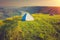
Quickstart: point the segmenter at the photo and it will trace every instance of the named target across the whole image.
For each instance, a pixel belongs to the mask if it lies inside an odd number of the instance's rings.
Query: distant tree
[[[51,16],[55,15],[56,11],[56,10],[52,8],[48,10],[49,15]]]

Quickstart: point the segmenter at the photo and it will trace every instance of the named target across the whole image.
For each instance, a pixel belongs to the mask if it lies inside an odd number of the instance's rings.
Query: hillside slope
[[[60,17],[59,19],[60,15],[49,16],[48,14],[32,14],[32,16],[33,16],[35,20],[33,21],[22,21],[20,16],[18,16],[5,19],[7,20],[0,21],[0,40],[60,40]]]

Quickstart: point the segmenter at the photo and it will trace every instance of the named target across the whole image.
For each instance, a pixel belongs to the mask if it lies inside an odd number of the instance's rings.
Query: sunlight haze
[[[0,6],[13,6],[17,7],[30,6],[60,6],[60,0],[0,0]]]

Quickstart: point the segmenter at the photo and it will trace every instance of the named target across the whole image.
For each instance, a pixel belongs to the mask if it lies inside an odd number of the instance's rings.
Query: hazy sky
[[[17,7],[28,6],[60,6],[60,0],[0,0],[0,6],[13,6]]]

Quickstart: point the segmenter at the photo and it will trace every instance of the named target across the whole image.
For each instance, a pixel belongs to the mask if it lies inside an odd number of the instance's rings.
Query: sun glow
[[[55,4],[59,6],[60,6],[60,0],[55,0],[56,3]]]

